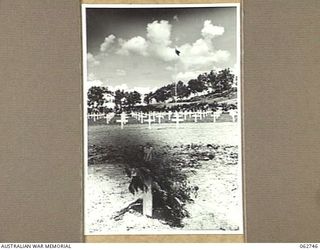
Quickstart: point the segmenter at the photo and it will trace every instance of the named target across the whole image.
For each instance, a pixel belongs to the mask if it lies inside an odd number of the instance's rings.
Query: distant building
[[[110,93],[104,93],[104,96],[103,97],[105,101],[103,105],[103,106],[111,109],[115,108],[115,97]]]

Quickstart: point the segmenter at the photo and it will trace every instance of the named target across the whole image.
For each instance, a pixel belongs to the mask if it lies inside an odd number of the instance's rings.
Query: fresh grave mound
[[[224,155],[224,161],[231,165],[236,165],[238,156],[236,147],[230,146],[222,146],[210,144],[205,145],[201,144],[187,144],[189,145],[169,146],[163,146],[154,148],[154,153],[151,161],[145,162],[142,155],[143,148],[141,145],[131,146],[113,146],[99,147],[92,144],[89,148],[89,164],[113,163],[119,166],[124,166],[124,173],[132,178],[127,190],[134,194],[134,193],[145,190],[144,184],[146,179],[152,178],[153,210],[153,218],[163,222],[172,227],[184,227],[184,218],[190,217],[190,211],[187,210],[188,204],[192,204],[198,192],[202,192],[204,190],[199,190],[199,186],[191,184],[189,180],[190,176],[195,176],[202,166],[202,162],[207,162],[210,166],[210,161],[215,160],[216,156]],[[126,207],[120,209],[113,218],[116,221],[120,221],[126,218],[130,213],[141,213],[142,209],[142,199],[138,199]],[[132,177],[132,172],[136,173]]]

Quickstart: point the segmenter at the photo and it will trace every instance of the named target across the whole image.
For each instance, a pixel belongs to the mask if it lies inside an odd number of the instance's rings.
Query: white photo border
[[[174,235],[195,234],[226,235],[240,235],[244,234],[245,227],[244,212],[244,176],[243,147],[243,134],[242,125],[243,121],[242,106],[242,76],[241,55],[242,55],[241,46],[240,3],[219,3],[205,4],[198,3],[200,4],[81,4],[82,30],[82,56],[83,78],[83,123],[83,142],[84,178],[83,182],[84,202],[84,216],[84,236],[107,235],[168,235],[166,234]],[[87,171],[88,167],[88,131],[87,108],[87,95],[86,91],[87,87],[87,37],[86,14],[86,9],[89,8],[164,8],[208,8],[211,7],[236,7],[236,19],[237,23],[236,32],[237,47],[236,52],[236,62],[238,74],[238,84],[237,105],[239,118],[237,122],[238,126],[239,139],[238,148],[238,174],[239,196],[241,216],[242,220],[240,221],[239,230],[235,231],[211,230],[188,230],[162,231],[146,232],[148,231],[138,232],[124,232],[112,231],[100,233],[90,233],[86,227],[86,219],[87,205],[88,207],[86,196],[86,182],[88,175]]]

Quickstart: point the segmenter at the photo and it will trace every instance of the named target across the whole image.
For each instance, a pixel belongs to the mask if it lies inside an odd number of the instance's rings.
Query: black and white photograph
[[[190,5],[166,4],[139,4],[82,4],[83,45],[84,163],[84,204],[85,235],[133,234],[243,234],[243,215],[241,135],[240,10],[240,4],[194,4]]]

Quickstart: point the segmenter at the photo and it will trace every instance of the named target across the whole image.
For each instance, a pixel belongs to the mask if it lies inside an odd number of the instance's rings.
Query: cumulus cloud
[[[159,23],[159,21],[155,21],[147,25],[147,37],[148,39],[152,44],[156,44],[160,46],[169,46],[171,43],[170,37],[171,35],[171,24],[169,24],[169,22],[165,20],[161,20]]]
[[[139,92],[142,96],[142,99],[144,95],[149,93],[151,92],[155,92],[157,88],[157,87],[152,88],[150,87],[136,87],[131,90]]]
[[[174,77],[174,81],[182,81],[186,83],[190,80],[192,79],[196,79],[200,74],[207,73],[212,70],[216,72],[218,72],[222,70],[224,68],[216,67],[211,67],[203,70],[191,71],[180,72],[175,76]]]
[[[121,85],[112,86],[108,86],[108,89],[111,91],[115,92],[117,90],[121,90],[128,91],[129,89],[128,85],[126,84],[119,84]]]
[[[213,63],[215,63],[228,60],[230,55],[229,51],[223,50],[215,50],[211,42],[204,39],[199,39],[192,44],[185,44],[179,47],[181,54],[180,58],[185,70],[192,69],[197,70],[209,65],[212,66]]]
[[[204,69],[208,66],[212,67],[214,63],[222,62],[228,60],[230,56],[229,52],[225,50],[217,50],[214,46],[214,38],[217,36],[221,36],[224,32],[224,28],[220,26],[214,26],[210,20],[205,20],[201,32],[202,38],[200,38],[191,44],[188,43],[184,44],[178,48],[181,52],[180,60],[185,70],[195,70]]]
[[[112,34],[110,35],[109,36],[105,38],[104,42],[100,45],[100,51],[102,52],[106,52],[111,46],[114,42],[116,37]]]
[[[104,85],[102,81],[97,79],[95,80],[91,80],[87,81],[88,85],[89,88],[93,86],[95,86],[100,87]]]
[[[157,21],[147,24],[145,38],[141,36],[137,36],[129,39],[130,40],[118,39],[120,48],[117,52],[118,54],[128,56],[131,54],[136,54],[144,56],[152,56],[166,62],[177,61],[180,66],[185,72],[212,69],[213,64],[223,62],[229,60],[230,54],[227,50],[216,49],[214,45],[214,39],[219,36],[223,35],[225,31],[224,27],[214,25],[211,20],[205,20],[200,33],[200,38],[192,43],[186,43],[177,47],[181,53],[178,57],[175,52],[175,47],[171,39],[172,31],[172,25],[166,20]],[[172,65],[168,65],[167,70],[172,70]],[[178,20],[178,17],[173,18]]]
[[[170,47],[172,41],[170,40],[171,32],[171,24],[165,20],[155,21],[147,25],[146,34],[146,39],[140,36],[134,37],[128,40],[118,39],[120,48],[117,52],[117,54],[123,55],[127,56],[131,54],[138,54],[144,56],[152,55],[164,61],[169,61],[173,60],[177,57],[174,52],[174,48]]]
[[[95,66],[100,65],[100,61],[96,59],[95,55],[94,57],[93,54],[89,53],[87,53],[87,58],[88,66]]]
[[[223,35],[224,31],[224,27],[220,26],[216,26],[212,24],[211,20],[206,20],[204,23],[204,25],[201,31],[202,36],[205,38],[209,39],[213,39],[214,37]]]
[[[174,67],[170,66],[166,66],[165,69],[169,71],[173,71],[174,69]]]
[[[153,47],[153,54],[158,58],[166,62],[170,61],[177,60],[177,56],[176,56],[174,48],[166,47],[162,46],[164,47]]]
[[[125,76],[126,75],[126,71],[122,69],[117,69],[116,71],[116,75],[121,76]]]
[[[91,87],[95,86],[98,87],[100,87],[104,85],[104,84],[101,80],[97,79],[96,75],[92,73],[90,73],[89,75],[88,73],[87,80],[85,86],[86,93]]]
[[[123,55],[128,55],[131,53],[142,54],[140,55],[146,56],[147,54],[147,49],[148,45],[146,39],[140,36],[136,36],[126,41],[126,40],[120,38],[119,40],[120,48],[117,52],[118,54]]]
[[[87,77],[87,80],[90,81],[96,80],[96,77],[94,73],[89,73]]]
[[[186,72],[179,72],[175,77],[175,81],[182,81],[186,83],[190,80],[193,79],[197,78],[198,75],[204,72],[200,71],[188,71]]]
[[[171,61],[177,59],[177,57],[174,51],[174,48],[170,47],[172,43],[171,38],[170,40],[172,27],[169,22],[165,20],[160,20],[162,21],[155,21],[147,25],[147,35],[149,46],[149,50],[152,52],[150,53],[165,61]]]
[[[232,73],[239,77],[240,75],[240,67],[238,63],[235,63],[237,64],[233,64],[235,65],[230,69]]]
[[[125,91],[130,92],[136,91],[140,93],[143,99],[144,94],[151,93],[149,92],[153,92],[158,88],[156,87],[153,88],[149,87],[135,87],[131,88],[126,84],[119,84],[121,85],[111,86],[107,86],[109,90],[115,92],[117,90],[121,90]]]

